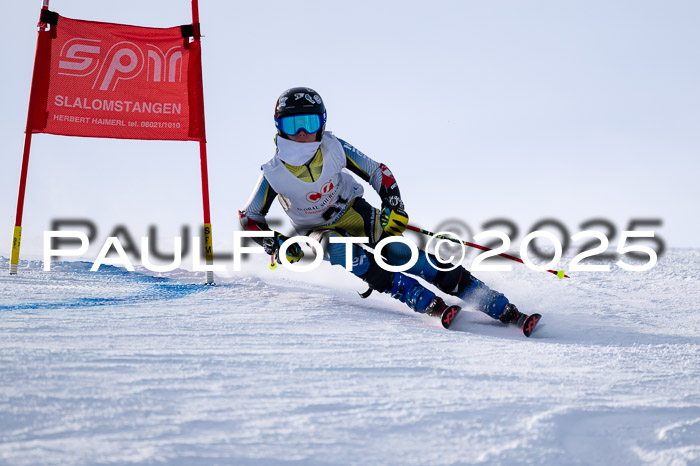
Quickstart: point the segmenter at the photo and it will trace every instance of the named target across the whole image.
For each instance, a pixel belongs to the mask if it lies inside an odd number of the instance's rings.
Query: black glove
[[[409,218],[406,212],[405,212],[403,203],[400,197],[396,196],[390,196],[382,199],[382,211],[380,217],[380,224],[384,231],[384,236],[396,236],[401,235],[408,225]]]
[[[266,253],[274,257],[277,263],[281,263],[279,256],[279,250],[282,243],[288,239],[287,237],[275,231],[273,237],[265,237],[262,242],[262,246]],[[286,251],[286,258],[289,263],[294,263],[299,261],[304,255],[303,251],[299,245],[295,243],[289,246]]]

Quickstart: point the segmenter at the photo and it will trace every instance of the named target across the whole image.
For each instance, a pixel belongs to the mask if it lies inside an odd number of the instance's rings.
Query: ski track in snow
[[[40,262],[21,262],[19,276],[0,275],[0,463],[5,464],[365,464],[627,464],[692,465],[700,462],[700,250],[669,250],[649,273],[631,273],[612,265],[610,273],[579,273],[564,281],[515,265],[513,272],[476,274],[488,284],[502,291],[525,312],[543,314],[542,324],[530,340],[467,306],[454,325],[456,331],[444,331],[437,319],[412,313],[404,305],[377,293],[363,302],[351,288],[363,289],[363,283],[324,263],[318,271],[289,279],[284,275],[240,274],[218,279],[217,287],[202,286],[202,275],[180,270],[159,276],[146,271],[130,272],[108,266],[93,274],[88,262],[62,262],[45,273]],[[313,284],[336,275],[353,284],[333,289]],[[8,259],[0,257],[0,270],[8,270]]]

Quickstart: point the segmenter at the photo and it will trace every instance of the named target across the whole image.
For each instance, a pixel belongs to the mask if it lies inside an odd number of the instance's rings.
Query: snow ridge
[[[108,265],[102,266],[98,272],[91,272],[92,263],[80,261],[76,262],[58,262],[53,265],[52,272],[44,272],[36,269],[37,263],[31,263],[24,262],[22,270],[23,274],[31,271],[32,276],[44,276],[56,279],[56,273],[60,273],[60,279],[62,284],[70,289],[75,287],[75,282],[87,283],[91,285],[91,294],[118,291],[118,296],[73,297],[62,298],[57,301],[35,301],[0,304],[0,312],[5,311],[51,309],[66,309],[121,305],[130,304],[134,305],[181,298],[207,289],[200,285],[175,283],[173,278],[152,276],[142,272],[129,272],[124,269]],[[0,268],[7,267],[8,260],[0,256]],[[52,280],[53,289],[57,287],[57,280]],[[123,294],[125,290],[134,290],[128,293]]]

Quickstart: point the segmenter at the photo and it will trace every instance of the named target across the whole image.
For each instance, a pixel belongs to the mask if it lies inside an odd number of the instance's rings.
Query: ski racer
[[[367,237],[371,249],[384,237],[402,234],[409,222],[396,179],[386,165],[377,162],[325,129],[327,114],[323,100],[315,90],[304,87],[294,87],[280,94],[275,107],[274,119],[277,130],[275,141],[277,149],[272,159],[261,167],[262,173],[250,199],[243,210],[238,212],[242,227],[249,231],[270,231],[265,219],[273,201],[277,198],[298,234],[315,239],[323,245],[324,258],[334,265],[346,265],[346,244],[328,242],[329,237]],[[385,271],[363,247],[352,245],[352,273],[365,281],[371,290],[389,294],[417,312],[443,316],[443,325],[448,327],[451,322],[445,322],[443,313],[450,309],[441,298],[412,276],[419,277],[443,292],[464,299],[475,299],[479,308],[489,316],[504,323],[521,323],[526,317],[502,293],[492,290],[461,266],[449,271],[441,271],[431,265],[425,252],[420,249],[418,261],[404,273]],[[393,242],[384,248],[387,263],[394,265],[406,264],[410,257],[410,248],[405,244]],[[253,238],[279,262],[280,245],[288,238],[275,231],[273,237]],[[363,198],[363,188],[352,174],[368,183],[379,195],[382,201],[380,210],[374,207]],[[297,243],[286,249],[286,258],[291,264],[298,261],[305,255]],[[435,256],[429,255],[433,265],[437,264]]]

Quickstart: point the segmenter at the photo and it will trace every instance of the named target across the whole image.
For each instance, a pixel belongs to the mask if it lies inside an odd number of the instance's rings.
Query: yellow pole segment
[[[21,226],[14,226],[13,236],[12,249],[11,255],[10,272],[11,275],[16,275],[18,266],[20,248],[21,236]]]

